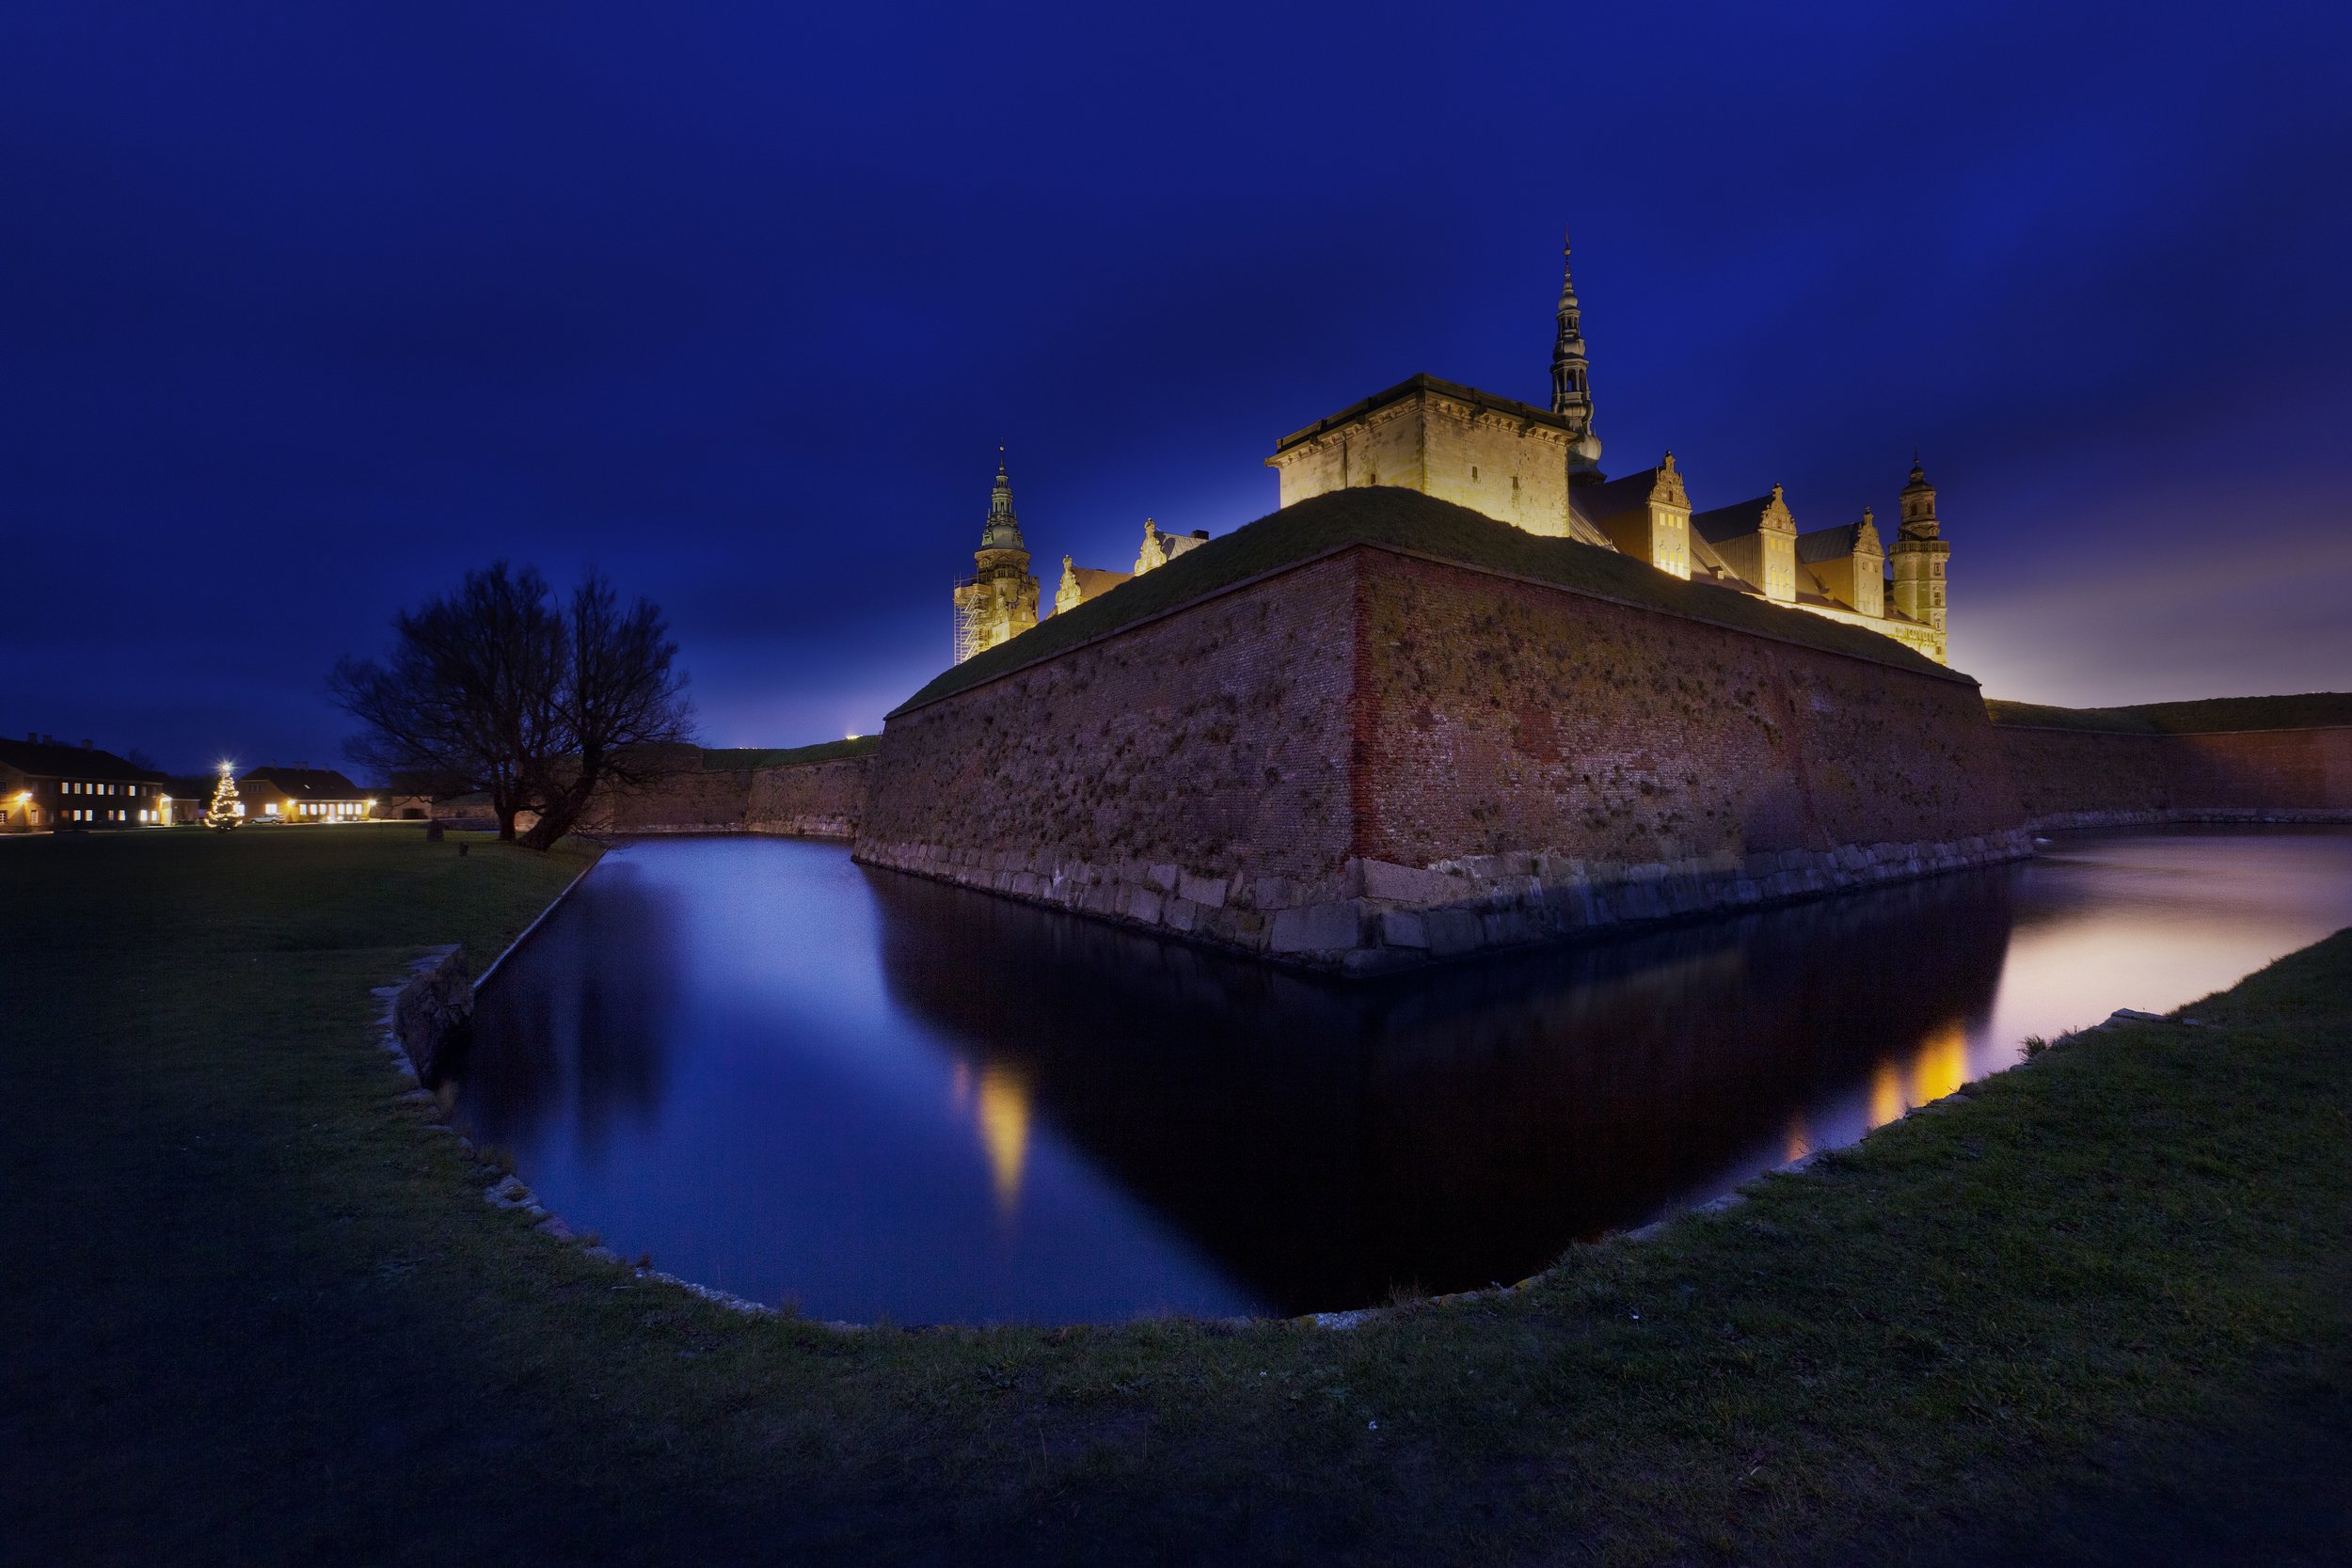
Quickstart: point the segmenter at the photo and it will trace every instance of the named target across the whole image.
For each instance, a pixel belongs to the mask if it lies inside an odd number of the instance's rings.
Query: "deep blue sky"
[[[41,729],[197,768],[214,755],[332,762],[347,727],[321,692],[335,656],[377,649],[391,613],[501,555],[568,579],[591,561],[671,612],[711,744],[794,744],[866,729],[946,660],[948,581],[970,565],[1000,441],[1047,591],[1061,556],[1124,568],[1144,519],[1221,532],[1272,508],[1275,438],[1417,371],[1544,400],[1561,224],[1573,225],[1606,466],[1629,470],[1673,446],[1703,507],[1784,483],[1804,528],[1891,512],[1915,443],[1942,491],[1952,561],[1953,658],[1995,694],[2074,704],[2352,687],[2352,99],[2344,7],[1081,7],[1062,12],[845,7],[15,6],[0,14],[1,735]]]

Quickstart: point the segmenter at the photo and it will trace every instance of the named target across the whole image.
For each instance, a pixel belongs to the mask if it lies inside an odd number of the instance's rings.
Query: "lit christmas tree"
[[[239,825],[241,818],[237,809],[239,798],[231,764],[224,762],[220,767],[215,787],[202,820],[205,826],[225,832]]]

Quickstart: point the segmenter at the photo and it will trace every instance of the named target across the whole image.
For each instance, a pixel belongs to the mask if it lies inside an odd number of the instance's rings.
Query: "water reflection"
[[[664,841],[616,850],[488,990],[456,1097],[462,1120],[515,1151],[524,1174],[567,1219],[691,1276],[823,1315],[914,1321],[1115,1319],[1145,1311],[1302,1311],[1516,1278],[1545,1265],[1566,1244],[1709,1196],[1761,1169],[1852,1138],[2013,1059],[2018,1040],[2129,1006],[2175,1006],[2352,919],[2352,833],[2278,831],[2076,837],[2037,862],[1535,957],[1349,989],[850,863],[837,847],[763,840]]]

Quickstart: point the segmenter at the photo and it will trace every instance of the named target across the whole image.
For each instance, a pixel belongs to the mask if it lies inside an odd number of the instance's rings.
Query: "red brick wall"
[[[944,845],[979,856],[1063,859],[1107,866],[1173,863],[1197,876],[1316,879],[1334,874],[1349,855],[1347,779],[1351,626],[1358,553],[1306,565],[888,721],[878,753],[860,845]]]
[[[1364,571],[1367,737],[1360,854],[1415,867],[1467,856],[1545,851],[1628,864],[1968,837],[2013,827],[2020,818],[1977,687],[1439,563],[1367,551]]]

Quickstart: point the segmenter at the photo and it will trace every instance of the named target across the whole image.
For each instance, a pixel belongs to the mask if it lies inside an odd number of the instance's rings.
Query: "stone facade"
[[[1345,488],[1383,484],[1407,487],[1460,504],[1539,535],[1588,537],[1575,531],[1568,492],[1570,449],[1575,438],[1569,420],[1542,409],[1421,374],[1283,438],[1266,463],[1278,472],[1280,506]]]
[[[1875,662],[1470,568],[1360,545],[1193,603],[1107,638],[893,716],[876,756],[858,859],[1309,966],[1364,974],[1604,927],[1730,909],[2012,857],[2027,848],[1974,682]]]

